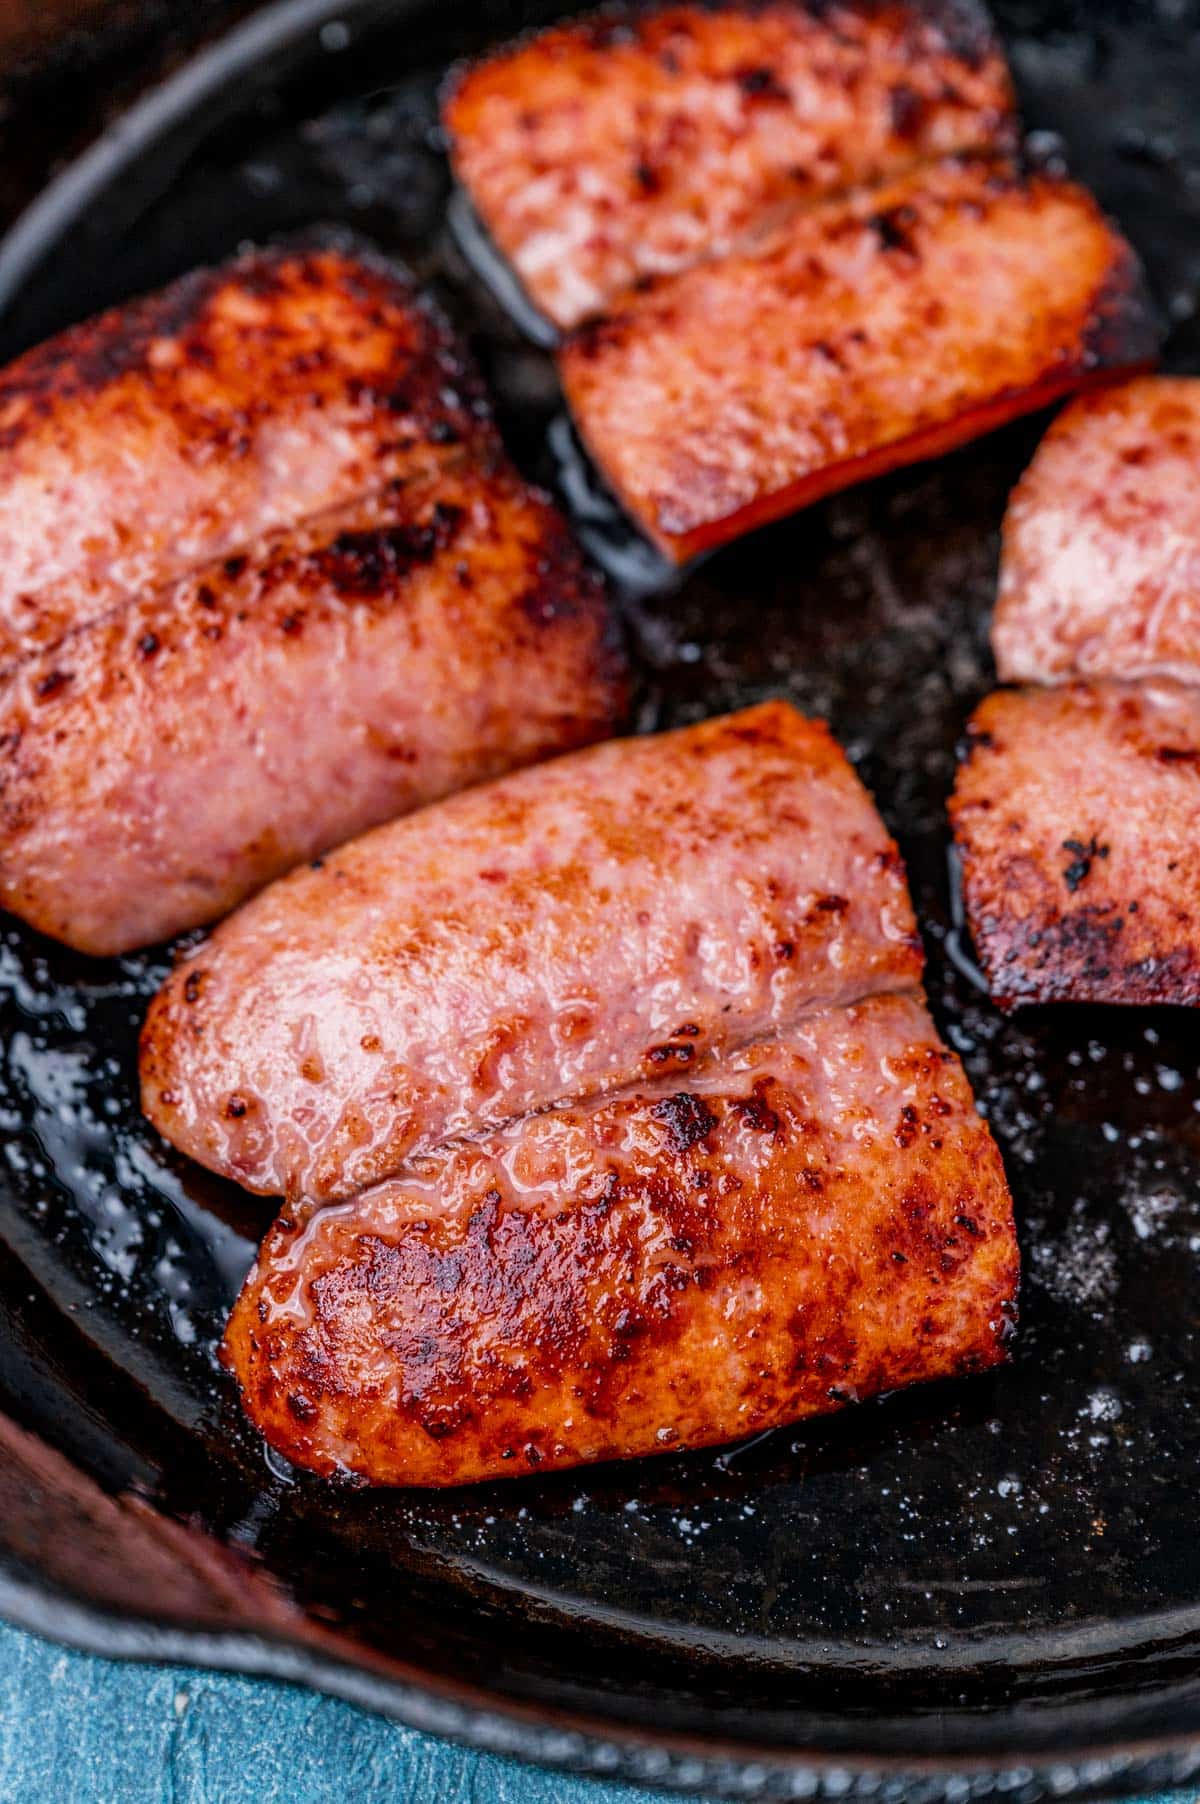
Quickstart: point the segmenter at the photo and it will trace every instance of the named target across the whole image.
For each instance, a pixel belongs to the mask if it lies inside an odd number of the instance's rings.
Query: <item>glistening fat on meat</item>
[[[37,347],[0,372],[0,665],[108,609],[117,595],[144,592],[303,518],[435,465],[456,445],[496,446],[480,386],[448,329],[407,280],[365,252],[310,245],[256,250],[220,267],[195,271],[161,291],[110,310]]]
[[[985,10],[971,0],[851,0],[768,0],[758,4],[686,5],[613,9],[558,25],[457,72],[442,106],[454,167],[485,227],[539,309],[560,328],[571,328],[605,310],[640,283],[724,254],[792,206],[893,175],[922,158],[970,149],[1011,150],[1017,137],[1011,83]]]
[[[828,729],[775,702],[676,733],[611,743],[513,775],[386,826],[269,888],[180,963],[151,1008],[142,1037],[143,1108],[179,1149],[253,1189],[334,1199],[390,1176],[412,1152],[568,1096],[581,1097],[665,1072],[685,1073],[708,1054],[780,1028],[804,1009],[916,984],[922,959],[898,852]]]
[[[747,250],[646,287],[567,339],[559,354],[560,377],[580,435],[618,498],[649,537],[672,559],[680,562],[852,483],[942,453],[1085,384],[1153,360],[1158,337],[1133,252],[1085,191],[1064,178],[1022,171],[1003,159],[949,158],[797,214]]]
[[[254,252],[73,329],[0,373],[0,903],[42,931],[88,953],[115,954],[212,921],[273,877],[364,829],[471,782],[608,735],[625,710],[625,671],[603,595],[546,497],[522,484],[506,461],[470,362],[446,325],[405,276],[370,256],[314,247]]]
[[[898,853],[829,732],[778,702],[675,733],[594,748],[474,790],[382,829],[265,891],[179,966],[152,1009],[142,1042],[143,1106],[174,1143],[230,1175],[289,1196],[232,1317],[224,1348],[252,1420],[286,1456],[319,1472],[349,1471],[376,1483],[446,1484],[730,1439],[908,1382],[980,1370],[1003,1358],[1015,1307],[1018,1253],[1000,1160],[955,1058],[939,1042],[920,997],[921,954]]]
[[[266,882],[357,833],[476,781],[605,736],[624,710],[625,673],[603,597],[553,508],[497,458],[386,488],[115,608],[19,663],[0,683],[0,902],[41,931],[90,953],[113,954],[215,920]]]
[[[954,1056],[941,1045],[920,1001],[910,993],[807,1014],[774,1040],[720,1055],[683,1081],[671,1075],[583,1105],[565,1105],[414,1161],[403,1175],[351,1202],[280,1219],[232,1315],[223,1348],[253,1421],[286,1458],[321,1473],[349,1472],[379,1484],[443,1485],[724,1442],[919,1381],[979,1372],[1003,1360],[1013,1323],[1019,1263],[1001,1160]]]

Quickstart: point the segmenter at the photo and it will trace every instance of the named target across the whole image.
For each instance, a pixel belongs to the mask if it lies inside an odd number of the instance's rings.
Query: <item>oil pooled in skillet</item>
[[[854,1638],[874,1648],[961,1649],[988,1635],[1122,1618],[1192,1600],[1191,1549],[1200,1357],[1193,1306],[1200,1278],[1200,1063],[1195,1015],[1061,1009],[1003,1020],[973,985],[953,933],[944,812],[961,726],[992,680],[986,637],[1003,500],[1039,436],[1036,422],[836,500],[719,554],[664,594],[637,547],[621,603],[637,659],[637,727],[672,726],[777,693],[830,718],[902,842],[929,948],[931,1002],[1000,1138],[1016,1196],[1027,1271],[1014,1365],[991,1378],[898,1397],[742,1447],[443,1497],[343,1494],[268,1467],[212,1357],[228,1304],[270,1211],[169,1154],[137,1116],[136,1029],[166,957],[90,965],[8,928],[0,948],[1,1113],[14,1205],[3,1230],[38,1283],[170,1418],[194,1432],[206,1476],[162,1470],[166,1504],[250,1541],[303,1594],[354,1620],[378,1621],[381,1597],[434,1571],[478,1600],[536,1593],[551,1611],[570,1597],[599,1612],[615,1601],[653,1631],[768,1638],[777,1652]],[[232,249],[233,241],[327,219],[349,224],[404,255],[438,288],[477,346],[513,450],[528,471],[555,478],[547,434],[559,408],[552,372],[472,279],[445,223],[446,178],[434,131],[436,71],[387,86],[378,49],[368,66],[337,65],[349,97],[330,105],[322,84],[222,134],[136,222],[104,221],[42,285],[38,330]],[[1174,323],[1171,362],[1195,369],[1200,348],[1200,131],[1192,104],[1200,58],[1168,8],[1135,26],[1068,25],[1039,37],[1037,7],[1001,9],[1032,123],[1068,137],[1072,161],[1135,238]],[[470,45],[445,7],[445,54]],[[402,69],[406,34],[397,26],[387,54]],[[701,1555],[704,1586],[685,1582]]]

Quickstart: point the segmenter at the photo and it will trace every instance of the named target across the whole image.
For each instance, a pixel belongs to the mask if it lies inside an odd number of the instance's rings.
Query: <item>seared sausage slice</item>
[[[414,1150],[571,1096],[586,1096],[663,1073],[683,1075],[708,1054],[789,1023],[801,1010],[919,983],[922,957],[898,852],[827,727],[774,703],[677,732],[601,746],[498,781],[378,830],[265,891],[180,964],[150,1009],[142,1040],[143,1109],[178,1148],[252,1189],[330,1200],[390,1176]]]
[[[1023,175],[1007,161],[945,159],[890,183],[798,214],[750,251],[652,285],[568,339],[558,358],[563,385],[581,436],[629,514],[677,562],[879,472],[943,452],[1110,371],[1149,361],[1157,345],[1134,254],[1082,188],[1046,174]]]
[[[1074,401],[1053,423],[1013,495],[1005,520],[999,594],[992,635],[999,673],[1003,681],[1051,683],[1076,678],[1163,676],[1200,683],[1200,382],[1197,378],[1147,377]]]
[[[624,679],[602,596],[553,508],[500,463],[385,489],[122,606],[24,661],[0,685],[0,903],[56,938],[90,953],[115,953],[210,922],[273,877],[363,830],[471,783],[609,734],[624,709]]]
[[[559,327],[571,327],[600,312],[643,280],[722,254],[784,207],[889,175],[921,158],[965,149],[1012,146],[1013,100],[1005,64],[982,7],[969,0],[767,0],[767,4],[679,5],[605,13],[559,25],[468,68],[453,80],[442,108],[456,170],[483,222],[538,308]]]
[[[276,529],[439,462],[451,443],[494,443],[477,383],[444,324],[403,277],[368,256],[310,248],[258,250],[218,269],[196,271],[157,294],[118,307],[43,344],[0,372],[0,664],[111,606],[117,594],[142,592]]]
[[[993,996],[1004,1009],[1032,1002],[1075,1001],[1200,1004],[1200,690],[1156,680],[1135,686],[1114,683],[996,692],[979,707],[971,723],[968,758],[960,768],[950,812],[962,860],[964,895],[976,947]]]
[[[913,1382],[978,1371],[1002,1361],[1015,1310],[1019,1261],[1010,1200],[998,1154],[955,1057],[942,1046],[918,997],[887,996],[809,1016],[781,1037],[588,1104],[564,1106],[415,1161],[403,1176],[348,1203],[282,1219],[268,1237],[229,1323],[224,1349],[253,1423],[287,1459],[320,1473],[351,1472],[377,1484],[446,1485],[732,1440]]]

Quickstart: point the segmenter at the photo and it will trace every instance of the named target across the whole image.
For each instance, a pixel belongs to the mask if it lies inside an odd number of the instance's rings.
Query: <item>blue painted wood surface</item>
[[[656,1804],[660,1795],[546,1773],[443,1743],[343,1703],[294,1687],[187,1668],[113,1662],[74,1653],[0,1623],[0,1804],[424,1804]]]
[[[658,1804],[661,1795],[550,1774],[453,1747],[342,1703],[291,1687],[186,1668],[124,1664],[73,1653],[0,1623],[0,1801],[4,1804],[548,1804]]]

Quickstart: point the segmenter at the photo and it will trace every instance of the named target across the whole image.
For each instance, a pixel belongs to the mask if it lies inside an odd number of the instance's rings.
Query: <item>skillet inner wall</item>
[[[1026,1273],[1015,1363],[999,1375],[884,1401],[744,1447],[440,1496],[344,1494],[268,1464],[212,1358],[224,1314],[270,1212],[170,1154],[137,1118],[135,1032],[166,955],[90,964],[7,926],[0,939],[7,1241],[50,1301],[38,1332],[63,1384],[31,1386],[0,1336],[0,1383],[16,1413],[112,1484],[137,1476],[168,1509],[256,1548],[289,1588],[395,1650],[526,1692],[587,1699],[586,1661],[562,1672],[541,1618],[563,1611],[602,1641],[615,1608],[647,1637],[622,1683],[634,1684],[676,1642],[710,1649],[671,1709],[698,1727],[754,1673],[829,1661],[847,1700],[878,1709],[887,1684],[865,1676],[876,1662],[918,1672],[946,1704],[970,1685],[950,1672],[983,1657],[1007,1661],[1009,1689],[1031,1688],[1074,1630],[1169,1640],[1200,1621],[1193,1492],[1200,1447],[1195,1299],[1200,1257],[1200,1071],[1196,1017],[1182,1012],[1051,1010],[1004,1022],[973,985],[947,879],[945,805],[959,732],[992,678],[986,638],[1003,501],[1038,439],[1040,421],[842,497],[720,553],[671,594],[622,600],[638,670],[637,725],[667,727],[779,693],[830,719],[903,845],[928,946],[931,1002],[999,1136],[1017,1201]],[[448,60],[551,10],[442,1],[344,51],[337,33],[300,77],[191,154],[161,195],[162,163],[124,180],[61,247],[6,322],[5,355],[83,314],[257,238],[320,221],[344,222],[400,254],[438,288],[482,357],[512,449],[529,472],[554,479],[545,433],[558,404],[550,364],[521,341],[468,273],[445,228],[446,174],[433,131],[436,80]],[[1172,322],[1168,366],[1200,368],[1200,6],[1000,7],[1037,155],[1060,147],[1134,238]],[[0,1288],[24,1293],[29,1282],[10,1264]],[[99,1409],[92,1359],[112,1380]]]

